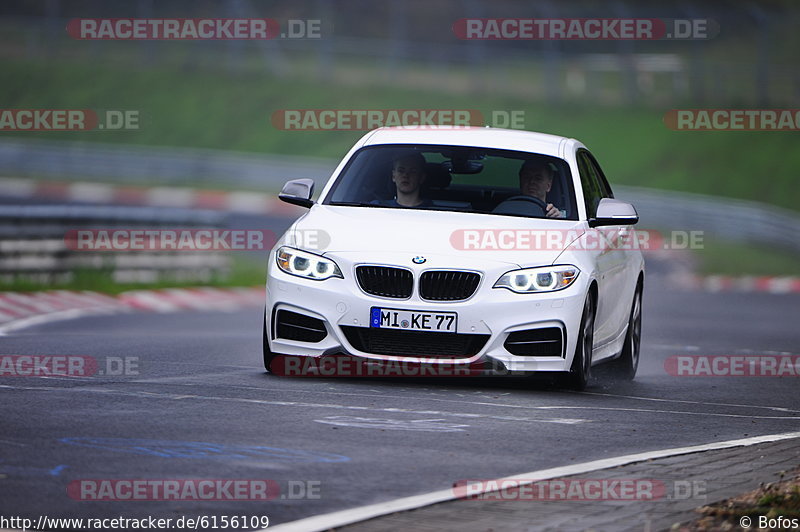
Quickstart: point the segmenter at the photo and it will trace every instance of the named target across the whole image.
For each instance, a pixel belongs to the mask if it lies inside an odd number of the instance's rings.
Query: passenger
[[[396,191],[395,197],[390,200],[379,200],[373,203],[383,206],[417,208],[434,206],[433,202],[429,199],[421,197],[421,188],[426,179],[425,170],[426,162],[424,156],[418,153],[411,153],[399,156],[393,162],[391,179],[395,185]]]

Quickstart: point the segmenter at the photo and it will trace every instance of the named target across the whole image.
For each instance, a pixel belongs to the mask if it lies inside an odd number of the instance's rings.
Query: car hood
[[[540,219],[443,211],[321,205],[317,204],[294,224],[280,242],[293,245],[292,237],[310,245],[299,245],[295,239],[294,244],[314,252],[314,241],[318,252],[327,255],[362,255],[365,261],[408,254],[408,261],[415,257],[447,257],[464,265],[490,262],[514,265],[521,267],[552,264],[569,244],[584,232],[585,224],[575,221]],[[518,246],[516,234],[554,232],[561,236],[557,244],[541,245],[530,244]],[[497,241],[502,230],[506,241]]]

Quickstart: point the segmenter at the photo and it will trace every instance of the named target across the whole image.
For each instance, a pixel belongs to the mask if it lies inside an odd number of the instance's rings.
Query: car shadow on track
[[[512,374],[487,376],[470,374],[459,376],[422,376],[418,373],[394,376],[378,376],[370,375],[365,371],[355,377],[353,372],[344,374],[333,371],[327,372],[317,366],[318,372],[306,372],[290,373],[282,372],[264,373],[265,379],[310,380],[327,384],[342,383],[359,386],[363,385],[373,387],[377,384],[395,389],[399,387],[422,389],[433,387],[441,389],[450,389],[456,392],[470,392],[501,393],[522,391],[537,392],[579,393],[565,385],[562,374]],[[586,389],[587,392],[632,391],[640,387],[633,381],[616,379],[612,373],[602,366],[597,366],[592,369],[593,377]]]

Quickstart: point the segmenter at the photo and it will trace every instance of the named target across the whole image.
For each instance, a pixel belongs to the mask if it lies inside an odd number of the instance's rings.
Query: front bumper
[[[286,274],[270,261],[266,286],[266,326],[270,348],[274,353],[306,357],[319,357],[341,353],[371,361],[397,361],[430,365],[465,364],[475,367],[482,364],[488,368],[487,373],[563,372],[569,370],[575,349],[581,316],[590,280],[583,272],[569,288],[555,292],[536,294],[518,294],[505,289],[491,288],[496,279],[484,277],[475,294],[468,300],[455,302],[422,300],[415,294],[407,299],[391,299],[372,296],[362,292],[353,275],[321,281],[308,280]],[[372,307],[434,312],[456,312],[458,316],[456,333],[489,336],[478,352],[468,357],[444,357],[418,350],[415,356],[397,356],[360,351],[350,342],[342,327],[369,327],[370,311]],[[563,342],[559,356],[524,356],[511,354],[504,345],[510,333],[552,327],[561,329]],[[327,333],[321,341],[311,342],[293,340],[277,337],[273,320],[280,309],[322,320]]]

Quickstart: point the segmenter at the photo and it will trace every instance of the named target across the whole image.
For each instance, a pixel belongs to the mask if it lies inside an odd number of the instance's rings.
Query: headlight
[[[505,288],[518,293],[547,292],[564,289],[574,282],[580,272],[577,267],[569,265],[554,266],[520,269],[505,273],[495,284],[493,288]]]
[[[316,280],[324,280],[333,277],[344,278],[337,264],[331,260],[315,254],[288,247],[280,247],[276,253],[276,259],[278,267],[286,273],[300,277]]]

